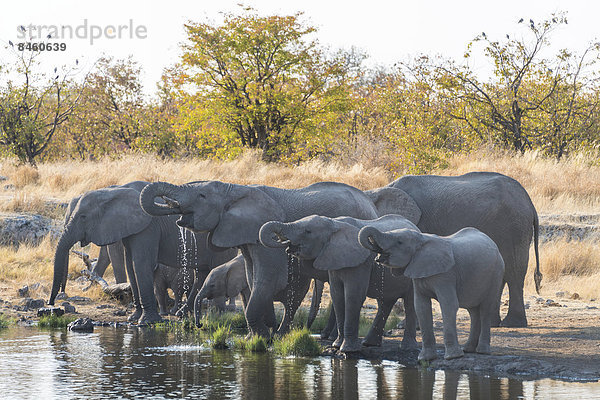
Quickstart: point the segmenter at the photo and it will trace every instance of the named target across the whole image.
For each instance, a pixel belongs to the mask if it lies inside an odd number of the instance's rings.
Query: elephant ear
[[[384,187],[371,190],[365,192],[371,199],[375,205],[379,216],[391,214],[398,214],[404,217],[416,225],[418,224],[421,216],[421,211],[414,199],[403,190],[391,187]]]
[[[214,246],[228,248],[240,246],[246,244],[254,244],[259,243],[259,231],[263,224],[269,221],[285,221],[285,216],[284,211],[276,201],[260,189],[251,187],[240,188],[241,193],[225,206],[216,228],[211,236],[211,241]]]
[[[455,264],[454,256],[450,242],[446,239],[433,235],[423,234],[424,240],[422,244],[416,251],[403,274],[411,279],[424,278],[449,271]]]
[[[100,246],[114,243],[124,238],[140,232],[149,225],[153,217],[145,213],[142,209],[139,202],[139,191],[128,188],[109,188],[98,190],[101,200],[98,211],[100,214],[98,222],[90,233],[90,238],[93,243]]]
[[[332,234],[324,245],[322,250],[313,263],[314,268],[318,270],[337,270],[347,268],[355,267],[366,261],[368,257],[373,253],[361,246],[357,240],[358,233],[358,229],[348,224],[340,224],[339,229]]]

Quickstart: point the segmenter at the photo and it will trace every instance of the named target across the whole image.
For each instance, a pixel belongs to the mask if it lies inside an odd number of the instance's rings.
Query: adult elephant
[[[153,183],[144,188],[140,196],[141,207],[151,215],[181,214],[178,225],[198,232],[209,232],[209,242],[214,246],[224,248],[239,247],[245,259],[246,273],[251,292],[246,309],[246,317],[251,333],[269,337],[269,332],[265,323],[272,312],[274,300],[284,301],[285,314],[277,332],[284,333],[308,289],[311,277],[315,276],[311,271],[300,268],[299,276],[288,285],[287,256],[284,249],[273,249],[262,246],[259,241],[259,231],[262,225],[269,221],[290,222],[312,214],[317,214],[331,217],[348,216],[364,219],[377,218],[377,211],[372,201],[361,191],[346,184],[330,182],[317,183],[301,189],[283,189],[266,186],[246,186],[214,181],[177,186],[162,182]],[[156,203],[156,198],[162,198],[167,204]]]
[[[125,263],[134,298],[135,312],[128,319],[142,324],[160,321],[153,286],[153,273],[158,263],[173,267],[188,266],[207,274],[209,269],[227,261],[235,256],[236,252],[232,250],[220,253],[216,253],[207,248],[206,235],[182,234],[176,223],[176,217],[153,217],[143,212],[139,204],[140,191],[138,187],[118,186],[87,192],[78,200],[59,240],[55,253],[53,286],[49,303],[53,304],[68,271],[68,254],[71,247],[79,241],[83,247],[91,242],[99,246],[107,246],[121,241],[125,250]],[[182,249],[195,250],[189,258]],[[140,186],[147,184],[143,181]]]
[[[403,215],[415,223],[422,232],[444,236],[448,236],[466,227],[475,227],[490,237],[497,244],[505,263],[504,283],[509,285],[509,310],[504,320],[500,323],[499,304],[492,323],[493,326],[520,327],[527,326],[523,297],[523,287],[528,265],[531,240],[533,235],[536,266],[534,277],[536,288],[539,292],[542,275],[539,269],[538,236],[539,225],[537,212],[528,194],[518,181],[502,174],[490,172],[472,172],[461,176],[411,175],[400,178],[385,187],[366,192],[378,207],[380,215],[395,213]]]

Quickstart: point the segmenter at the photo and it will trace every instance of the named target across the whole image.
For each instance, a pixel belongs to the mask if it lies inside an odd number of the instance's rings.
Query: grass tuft
[[[0,329],[3,329],[8,327],[11,325],[15,324],[15,319],[8,316],[4,314],[0,314]]]
[[[38,323],[38,327],[43,328],[66,328],[68,324],[74,321],[77,317],[62,315],[64,316],[50,315],[48,316],[44,316],[40,317],[40,319]]]
[[[322,351],[321,347],[314,337],[312,337],[310,332],[306,329],[295,329],[282,337],[277,339],[273,343],[273,348],[276,353],[286,356],[290,355],[299,356],[318,356]]]
[[[231,328],[226,325],[219,327],[213,332],[209,341],[210,344],[213,349],[227,349],[229,346],[228,341],[231,335]]]
[[[220,314],[216,312],[210,312],[205,314],[201,320],[201,329],[210,331],[214,331],[223,326],[228,326],[233,332],[242,334],[247,332],[247,324],[243,313],[227,312]]]

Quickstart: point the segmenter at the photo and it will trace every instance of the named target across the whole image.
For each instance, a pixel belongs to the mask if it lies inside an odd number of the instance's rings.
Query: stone
[[[42,307],[44,308],[39,308],[37,314],[38,317],[55,315],[60,317],[61,316],[65,313],[65,311],[59,307]]]
[[[17,247],[22,243],[39,244],[46,235],[51,234],[55,237],[59,237],[61,229],[53,220],[36,214],[12,214],[0,213],[0,245],[11,246]]]
[[[131,302],[133,298],[132,297],[131,286],[127,282],[125,283],[110,285],[104,289],[103,287],[103,292],[125,305]]]
[[[68,296],[65,292],[61,292],[56,296],[56,300],[64,300],[68,298]]]
[[[570,298],[571,299],[576,300],[580,299],[580,295],[579,294],[575,292],[575,293],[572,294]]]
[[[126,310],[117,310],[115,311],[114,311],[113,315],[118,316],[125,316],[126,314]]]
[[[83,303],[88,303],[93,301],[89,298],[81,296],[71,296],[73,297],[68,297],[66,300],[70,301],[68,302]]]
[[[18,297],[25,297],[25,298],[29,297],[29,286],[26,285],[21,288],[17,290],[17,293]]]
[[[561,298],[563,298],[567,296],[567,293],[563,291],[558,291],[560,292],[556,292],[556,297]]]
[[[89,318],[78,318],[78,319],[72,322],[68,325],[68,330],[72,331],[83,332],[93,332],[94,328],[94,326],[93,321]]]
[[[45,306],[45,302],[43,299],[39,299],[25,298],[21,304],[23,307],[23,311],[33,310],[34,309],[36,310]]]
[[[101,304],[96,307],[97,309],[101,309],[114,308],[112,305],[106,304]]]
[[[64,302],[61,304],[64,309],[65,313],[76,313],[76,308],[68,302]]]

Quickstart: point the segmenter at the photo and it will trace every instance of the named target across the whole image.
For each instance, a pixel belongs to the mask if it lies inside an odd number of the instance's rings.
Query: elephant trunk
[[[156,182],[148,185],[140,192],[140,204],[142,208],[147,214],[157,216],[180,214],[181,212],[180,202],[182,197],[182,193],[183,187],[164,182]],[[165,204],[155,202],[157,197],[160,197],[167,203]]]
[[[278,221],[270,221],[262,226],[259,232],[259,237],[260,241],[264,246],[274,248],[284,248],[289,245],[289,241],[284,232],[284,231],[288,224],[283,223]]]
[[[69,252],[71,248],[78,240],[71,230],[68,227],[62,235],[59,241],[55,252],[54,261],[54,272],[52,289],[49,304],[54,306],[55,299],[61,286],[65,290],[67,271],[68,273]]]
[[[361,245],[365,248],[377,253],[381,253],[382,249],[378,243],[378,239],[381,235],[381,232],[377,229],[371,226],[367,226],[362,228],[359,233],[358,238]]]
[[[314,279],[314,285],[313,292],[310,309],[307,321],[307,328],[310,329],[317,315],[319,310],[323,292],[324,286],[324,282],[320,280]]]
[[[194,317],[196,326],[199,327],[201,326],[202,310],[202,303],[204,299],[205,297],[206,299],[206,294],[204,289],[201,289],[196,296],[194,302]]]

